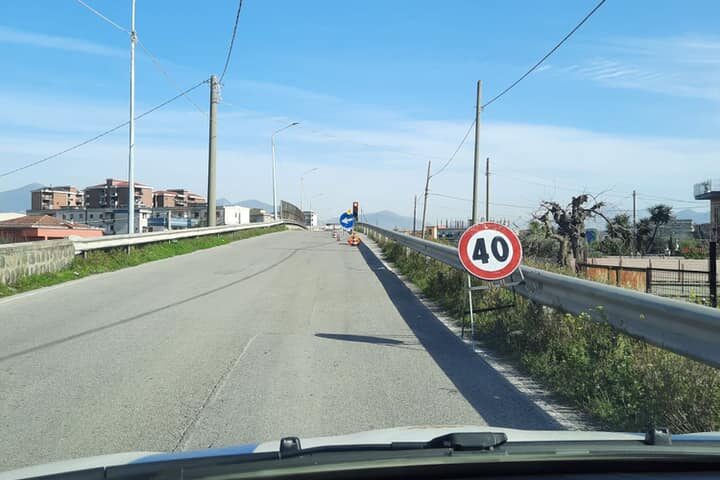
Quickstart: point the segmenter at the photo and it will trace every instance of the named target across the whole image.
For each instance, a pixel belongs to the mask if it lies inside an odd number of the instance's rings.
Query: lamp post
[[[275,144],[275,136],[279,133],[289,128],[294,126],[299,125],[299,122],[292,122],[284,127],[280,128],[271,135],[272,166],[273,194],[273,211],[274,219],[278,220],[277,199],[276,165]]]
[[[318,168],[316,167],[311,169],[304,172],[303,173],[300,177],[300,191],[301,195],[300,202],[300,210],[303,211],[303,188],[304,176],[305,176],[313,172],[318,170]]]
[[[312,229],[312,216],[313,212],[312,207],[312,200],[323,195],[323,193],[319,193],[315,195],[314,195],[309,198],[309,202],[310,222],[310,226]],[[318,217],[319,219],[319,214]]]

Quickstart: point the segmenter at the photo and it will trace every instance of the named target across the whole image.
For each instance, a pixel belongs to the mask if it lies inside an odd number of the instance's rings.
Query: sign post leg
[[[469,310],[471,329],[471,343],[473,351],[475,351],[475,341],[474,318],[474,311],[472,295],[472,284],[471,275],[467,274],[467,284],[468,300]]]

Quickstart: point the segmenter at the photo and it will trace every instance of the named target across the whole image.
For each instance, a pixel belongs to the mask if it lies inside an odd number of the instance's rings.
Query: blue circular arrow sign
[[[352,214],[347,212],[345,212],[340,216],[339,220],[340,224],[343,228],[347,230],[351,230],[353,228],[355,220]]]

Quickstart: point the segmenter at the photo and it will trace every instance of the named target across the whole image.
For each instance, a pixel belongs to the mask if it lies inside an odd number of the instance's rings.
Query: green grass
[[[175,241],[149,244],[144,246],[135,247],[128,253],[123,249],[88,252],[86,257],[76,257],[68,267],[56,272],[26,276],[11,285],[0,284],[0,298],[18,293],[61,283],[99,273],[114,271],[120,269],[213,247],[252,237],[285,230],[284,225],[260,229],[243,230],[230,233],[183,239]]]
[[[572,316],[534,303],[518,296],[515,307],[476,315],[476,336],[489,348],[504,355],[522,371],[569,404],[590,415],[604,429],[641,432],[651,425],[668,427],[674,432],[713,431],[720,429],[720,370],[653,346],[622,333],[607,324],[594,321],[586,315]],[[468,318],[464,313],[466,303],[465,274],[416,253],[406,254],[405,248],[391,242],[380,244],[388,260],[458,322],[468,324]],[[501,288],[475,293],[474,304],[480,308],[513,303],[512,293]]]

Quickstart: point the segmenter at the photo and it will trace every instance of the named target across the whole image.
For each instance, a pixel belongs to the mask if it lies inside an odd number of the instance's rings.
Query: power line
[[[138,37],[137,39],[137,43],[148,57],[150,57],[153,64],[166,79],[176,91],[180,92],[181,89],[163,66],[158,58],[144,45]],[[76,0],[77,2],[97,16],[117,29],[130,35],[129,31],[86,3],[82,0]],[[200,107],[189,97],[185,96],[184,98],[201,113],[207,116],[207,113]]]
[[[115,28],[125,33],[130,34],[129,30],[121,26],[86,3],[82,0],[75,0],[80,4],[87,9],[103,20],[111,25]]]
[[[456,149],[443,166],[434,173],[430,175],[430,179],[431,178],[437,175],[446,169],[451,163],[464,145],[475,124],[475,120],[473,120],[457,148]]]
[[[482,106],[483,109],[497,100],[507,93],[528,76],[536,69],[560,47],[604,4],[606,0],[601,0],[570,32],[545,55],[524,74],[518,79],[507,87],[502,91],[483,105]]]
[[[706,202],[701,200],[683,200],[666,197],[652,195],[648,195],[639,193],[636,196],[650,200],[661,200],[675,202],[680,203],[684,203],[692,205],[702,204]]]
[[[238,5],[237,12],[234,25],[232,34],[224,67],[220,76],[219,82],[222,83],[230,62],[232,52],[236,36],[239,19],[242,6],[242,0],[239,0]]]
[[[367,147],[380,149],[387,152],[395,153],[406,156],[416,158],[422,158],[436,160],[443,160],[444,157],[433,156],[424,154],[418,154],[390,148],[386,146],[357,141],[350,139],[346,141],[359,145],[365,146]],[[335,135],[312,129],[308,131],[319,136],[341,140],[345,140]],[[302,128],[302,123],[299,127]]]
[[[145,54],[149,56],[152,62],[161,74],[165,77],[168,82],[176,91],[181,92],[181,89],[168,72],[163,67],[158,58],[152,54],[140,39],[141,38],[137,38],[137,43],[141,48]],[[209,114],[205,111],[199,106],[188,96],[183,97],[197,110],[206,117]]]
[[[513,208],[530,209],[534,209],[538,206],[534,206],[511,204],[494,202],[490,202],[490,205],[508,207]],[[432,192],[431,191],[428,195],[436,196],[460,201],[469,202],[473,201],[470,199]]]
[[[48,161],[70,152],[95,141],[116,131],[128,125],[131,122],[127,121],[93,137],[59,152],[0,174],[0,178],[7,176]],[[209,80],[204,80],[173,97],[135,117],[135,120],[138,120],[173,102],[204,84]]]

